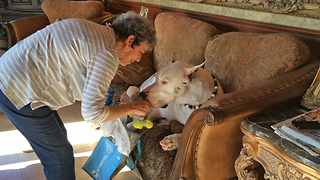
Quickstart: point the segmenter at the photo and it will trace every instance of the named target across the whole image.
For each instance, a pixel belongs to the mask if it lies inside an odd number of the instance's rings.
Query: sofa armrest
[[[315,58],[307,64],[291,72],[289,72],[267,82],[245,89],[215,97],[202,105],[202,107],[191,114],[183,130],[180,145],[176,156],[175,161],[169,176],[169,180],[187,179],[199,179],[204,180],[209,179],[222,180],[231,178],[235,176],[234,164],[236,159],[239,154],[242,147],[242,139],[243,135],[239,127],[242,120],[246,117],[294,99],[300,99],[312,82],[319,67],[319,61]]]
[[[184,128],[182,133],[181,140],[172,169],[169,175],[169,180],[181,180],[179,179],[190,180],[198,179],[205,180],[225,180],[236,176],[234,168],[234,163],[242,147],[242,139],[243,133],[241,132],[239,127],[242,119],[221,123],[223,124],[214,125],[214,119],[220,116],[221,112],[217,108],[209,107],[201,108],[195,111],[190,116],[187,123]]]
[[[311,56],[308,62],[302,66],[292,71],[285,73],[280,76],[268,81],[252,86],[248,88],[218,96],[208,101],[201,106],[204,107],[214,107],[221,111],[221,118],[215,118],[215,125],[223,122],[226,120],[230,120],[239,118],[243,118],[261,111],[275,106],[290,100],[301,98],[306,91],[310,86],[318,70],[320,65],[320,61],[315,56]],[[230,109],[233,112],[229,112]]]
[[[39,15],[25,18],[11,21],[4,24],[8,34],[8,48],[10,48],[14,45],[19,41],[23,39],[37,31],[49,25],[49,21],[46,15],[42,14],[44,15]]]

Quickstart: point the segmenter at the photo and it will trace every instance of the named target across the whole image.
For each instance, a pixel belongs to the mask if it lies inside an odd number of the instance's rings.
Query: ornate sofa
[[[296,37],[277,33],[227,32],[221,28],[225,24],[208,23],[181,13],[161,12],[157,11],[154,15],[154,23],[157,33],[158,42],[153,52],[145,54],[140,62],[124,67],[120,66],[114,79],[113,83],[119,95],[127,85],[139,85],[160,68],[172,62],[172,55],[175,59],[183,60],[195,65],[207,60],[204,68],[219,79],[225,94],[209,100],[191,115],[182,132],[181,144],[178,150],[167,152],[163,151],[158,142],[165,136],[173,132],[161,128],[155,127],[149,130],[142,130],[142,156],[138,162],[137,167],[142,178],[148,180],[170,179],[175,180],[182,179],[221,180],[230,179],[236,176],[234,165],[236,159],[242,147],[242,133],[239,127],[240,123],[245,117],[289,104],[300,103],[301,98],[311,83],[320,65],[320,61],[305,43]],[[28,22],[27,18],[7,23],[8,29],[13,36],[11,41],[12,45],[28,35],[19,36],[21,26],[14,27],[23,21]],[[39,23],[35,30],[46,26]],[[124,8],[116,11],[133,10]]]
[[[194,179],[223,180],[235,177],[234,163],[242,147],[242,133],[239,127],[241,122],[245,117],[292,103],[300,103],[301,97],[310,85],[320,65],[317,57],[311,54],[307,45],[296,37],[278,33],[267,33],[227,32],[220,34],[214,26],[203,21],[169,12],[164,12],[157,15],[154,22],[157,33],[158,42],[153,52],[153,67],[155,71],[172,62],[172,55],[177,59],[196,65],[206,60],[204,68],[217,78],[220,82],[225,94],[211,99],[204,104],[190,116],[182,132],[181,145],[177,151],[167,152],[163,151],[158,143],[161,139],[172,132],[156,127],[149,130],[139,131],[144,134],[141,138],[142,146],[142,156],[137,166],[143,179],[153,180],[164,179]],[[129,84],[139,84],[138,79],[130,69],[136,70],[137,63],[124,68],[120,67],[117,73]],[[148,55],[142,59],[141,64],[149,58]]]

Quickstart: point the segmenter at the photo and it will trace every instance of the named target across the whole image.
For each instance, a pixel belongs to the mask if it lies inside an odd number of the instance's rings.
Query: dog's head
[[[145,98],[151,105],[152,107],[157,108],[165,107],[166,105],[170,103],[185,104],[198,105],[208,100],[211,95],[214,88],[214,84],[213,79],[209,73],[200,67],[204,64],[204,63],[197,66],[193,66],[183,61],[177,61],[167,66],[162,68],[156,73],[155,82],[146,88],[141,92],[141,96]]]

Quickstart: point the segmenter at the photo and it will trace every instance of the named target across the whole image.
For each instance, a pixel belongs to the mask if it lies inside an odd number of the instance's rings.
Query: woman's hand
[[[109,121],[114,119],[119,118],[123,116],[133,114],[141,116],[145,116],[149,113],[151,105],[146,101],[135,101],[133,102],[126,103],[124,104],[116,105],[108,106],[108,107],[110,111],[108,116],[104,121],[104,122]]]
[[[150,104],[146,101],[133,101],[135,102],[130,102],[133,108],[133,113],[131,113],[137,115],[142,116],[146,116],[150,111]]]

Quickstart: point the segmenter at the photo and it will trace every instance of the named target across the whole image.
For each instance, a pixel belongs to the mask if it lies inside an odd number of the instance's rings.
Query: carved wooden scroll
[[[287,13],[294,12],[300,10],[312,10],[318,12],[320,12],[320,1],[318,0],[187,0],[187,1],[196,3],[213,4],[219,4],[229,6],[227,5],[242,4],[249,6],[261,8],[277,13]]]
[[[271,180],[320,180],[320,170],[314,169],[292,158],[278,148],[270,142],[263,138],[257,136],[247,131],[242,129],[245,134],[243,138],[243,148],[235,163],[235,169],[239,180],[258,180],[261,175],[255,171],[254,167],[256,167],[255,163],[259,163],[263,167],[264,171],[263,178]]]

